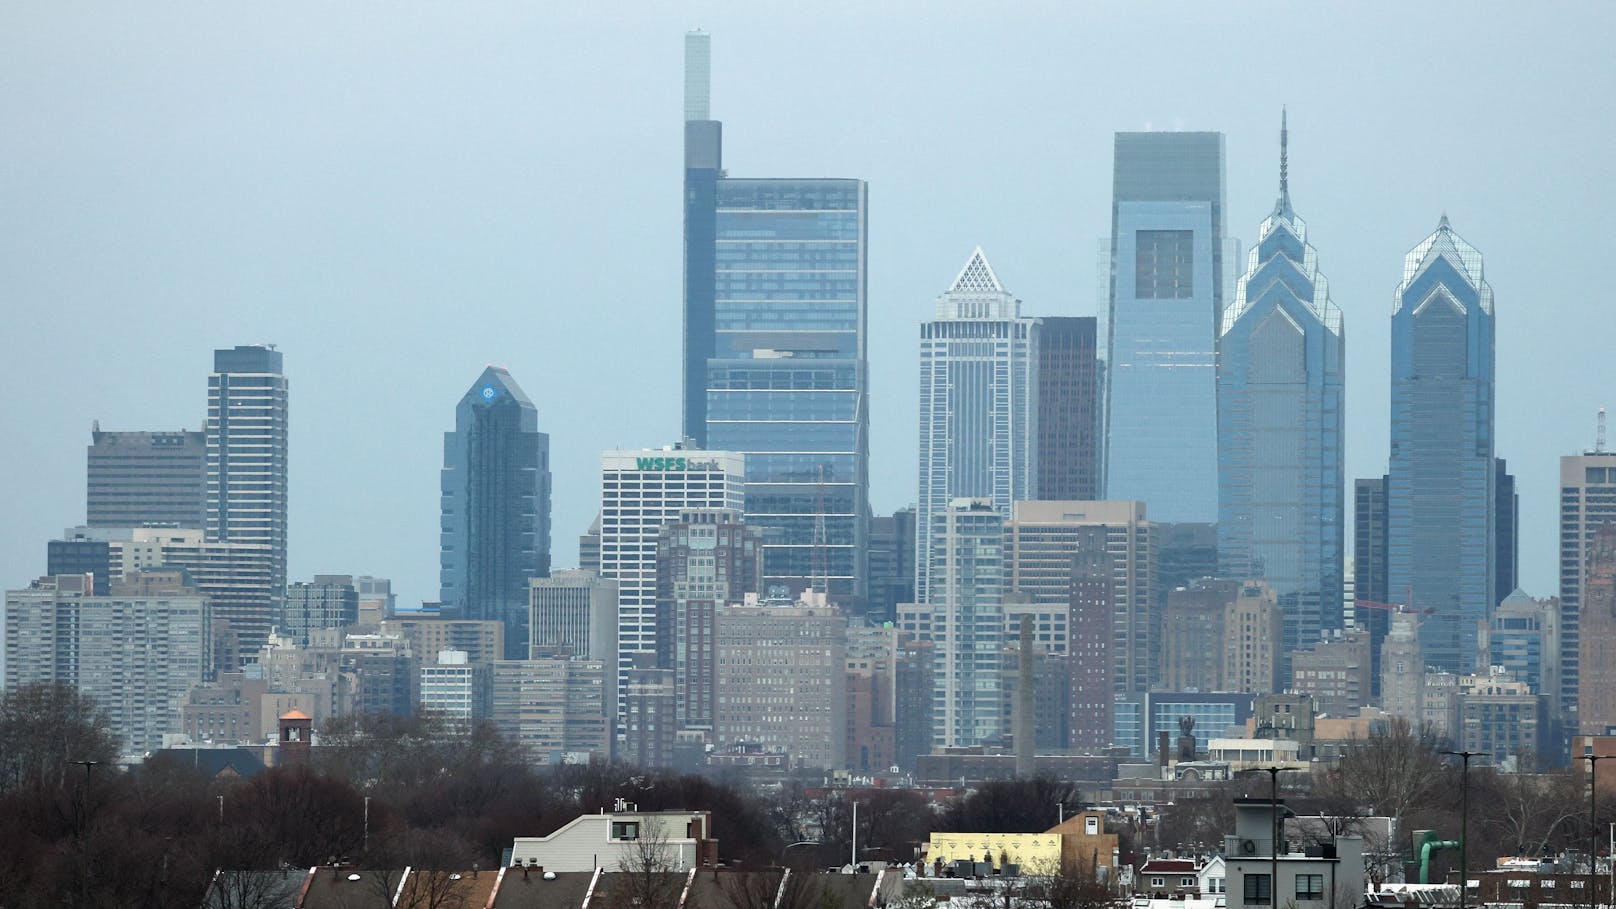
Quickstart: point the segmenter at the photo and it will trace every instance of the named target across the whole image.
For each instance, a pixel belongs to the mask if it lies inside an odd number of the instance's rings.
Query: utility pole
[[[1462,792],[1460,852],[1461,870],[1459,909],[1466,909],[1468,890],[1468,870],[1467,857],[1468,835],[1467,827],[1468,821],[1468,768],[1470,759],[1480,753],[1467,750],[1462,751],[1444,751],[1442,754],[1461,757],[1462,763],[1462,775],[1461,788]]]

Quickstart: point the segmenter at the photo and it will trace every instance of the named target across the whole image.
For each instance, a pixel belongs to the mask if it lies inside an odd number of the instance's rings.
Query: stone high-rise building
[[[693,509],[681,513],[676,521],[662,526],[656,544],[656,640],[657,666],[675,671],[676,715],[680,728],[712,728],[717,708],[717,616],[724,606],[743,602],[747,594],[761,593],[762,533],[741,523],[741,513],[732,509]]]
[[[1292,676],[1290,690],[1313,698],[1319,712],[1334,718],[1351,716],[1370,703],[1372,692],[1371,674],[1373,663],[1370,652],[1371,642],[1368,630],[1359,628],[1342,631],[1314,645],[1313,649],[1292,653],[1291,658]]]
[[[1150,613],[1154,534],[1141,502],[1049,501],[1015,502],[1005,530],[1007,559],[1007,589],[1028,595],[1036,602],[1065,603],[1071,598],[1073,560],[1093,539],[1093,528],[1103,528],[1105,550],[1110,559],[1112,571],[1112,616],[1109,645],[1114,689],[1118,693],[1146,691],[1150,689],[1152,632]]]
[[[98,422],[92,426],[92,442],[87,451],[87,527],[135,527],[148,524],[201,529],[206,525],[207,503],[207,446],[205,433],[186,431],[160,432],[102,432]]]
[[[1425,696],[1425,664],[1418,632],[1418,616],[1411,613],[1394,612],[1390,616],[1388,633],[1381,643],[1380,669],[1381,673],[1380,698],[1382,709],[1389,715],[1406,719],[1418,730],[1423,721]]]
[[[291,637],[301,646],[308,646],[311,631],[351,626],[358,622],[358,593],[353,584],[353,577],[345,575],[316,575],[312,582],[297,582],[288,586],[284,602],[280,631]]]
[[[1226,613],[1240,595],[1240,581],[1202,577],[1167,593],[1167,606],[1162,623],[1162,689],[1168,691],[1226,691],[1224,679],[1224,652],[1221,646],[1209,646],[1209,642],[1224,642]]]
[[[7,591],[0,617],[0,668],[0,681],[6,689],[37,682],[58,683],[76,688],[106,710],[123,754],[138,754],[163,747],[162,735],[180,731],[181,707],[190,688],[201,683],[210,667],[212,633],[209,598],[186,583],[185,573],[171,568],[130,572],[112,584],[108,596],[96,596],[91,575],[40,578],[30,588]]]
[[[1228,607],[1225,614],[1223,647],[1224,659],[1224,685],[1226,690],[1257,694],[1273,693],[1280,690],[1283,638],[1283,614],[1272,588],[1260,580],[1241,583],[1237,598]]]
[[[809,593],[804,600],[789,606],[751,604],[725,606],[719,613],[717,625],[717,689],[724,693],[717,705],[714,727],[716,743],[720,749],[743,743],[759,745],[766,751],[783,751],[791,756],[792,765],[815,769],[838,769],[844,767],[847,717],[846,668],[847,619],[839,609],[825,604],[824,595]]]
[[[1616,724],[1616,524],[1608,523],[1599,526],[1585,547],[1586,555],[1580,586],[1579,638],[1578,731],[1584,735],[1604,734]]]
[[[1560,598],[1560,646],[1559,661],[1561,672],[1558,700],[1561,712],[1571,716],[1577,708],[1580,673],[1580,622],[1589,551],[1598,530],[1603,526],[1616,523],[1616,450],[1607,450],[1601,433],[1594,446],[1579,455],[1563,456],[1560,460],[1559,558]],[[1604,415],[1601,411],[1601,430]]]

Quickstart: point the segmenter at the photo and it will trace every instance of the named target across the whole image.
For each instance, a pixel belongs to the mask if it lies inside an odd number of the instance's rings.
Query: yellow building
[[[932,833],[927,853],[927,862],[933,864],[940,859],[946,867],[959,860],[989,863],[997,869],[1006,861],[1020,866],[1025,871],[1038,871],[1044,868],[1054,869],[1060,862],[1062,835],[1050,833]]]
[[[1105,832],[1105,816],[1103,812],[1082,812],[1067,819],[1061,824],[1043,833],[932,833],[926,855],[927,863],[933,865],[940,860],[945,867],[959,860],[990,863],[996,869],[1006,862],[1018,865],[1024,873],[1052,873],[1057,868],[1069,873],[1094,869],[1102,880],[1108,879],[1116,858],[1118,836]]]

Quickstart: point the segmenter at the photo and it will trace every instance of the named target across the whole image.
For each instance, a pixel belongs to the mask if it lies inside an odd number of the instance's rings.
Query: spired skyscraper
[[[1034,374],[1039,322],[1019,315],[1020,302],[1004,289],[979,246],[936,305],[936,320],[921,323],[919,488],[917,514],[917,552],[930,552],[929,543],[939,531],[934,522],[955,498],[985,499],[1003,517],[1008,518],[1012,502],[1034,498],[1036,389]],[[933,558],[916,559],[916,603],[931,603]]]
[[[539,431],[535,406],[504,368],[488,366],[456,406],[455,430],[444,435],[444,464],[441,476],[442,506],[440,573],[442,606],[463,618],[504,622],[504,659],[528,658],[529,579],[548,576],[550,569],[551,482],[548,434]]]
[[[863,605],[867,527],[868,403],[866,345],[866,183],[855,179],[736,179],[724,175],[720,122],[710,118],[710,36],[696,31],[686,35],[684,337],[684,434],[698,447],[746,454],[746,523],[764,533],[763,576],[767,593],[790,595],[807,588],[827,591],[832,602],[857,609]]]
[[[1407,254],[1392,317],[1391,446],[1387,490],[1387,588],[1391,600],[1404,598],[1415,611],[1432,610],[1418,628],[1425,661],[1442,670],[1464,674],[1475,670],[1478,630],[1498,601],[1495,594],[1494,311],[1492,290],[1484,278],[1482,254],[1452,231],[1444,214],[1436,231]]]
[[[215,350],[213,373],[209,376],[208,413],[206,425],[206,539],[211,542],[266,544],[271,547],[270,589],[277,610],[286,588],[288,445],[288,383],[283,371],[283,356],[271,345]]]
[[[1113,217],[1109,259],[1109,298],[1102,307],[1101,344],[1105,351],[1105,499],[1146,501],[1153,522],[1209,524],[1217,519],[1218,474],[1215,354],[1218,321],[1226,301],[1224,217],[1224,141],[1221,132],[1123,132],[1115,135]]]
[[[1343,419],[1344,334],[1341,310],[1329,299],[1327,282],[1318,269],[1316,251],[1306,241],[1306,224],[1294,214],[1288,193],[1287,133],[1282,116],[1279,194],[1221,323],[1218,360],[1219,492],[1218,540],[1220,573],[1238,579],[1266,579],[1284,615],[1284,653],[1312,647],[1327,631],[1341,628],[1344,513]]]

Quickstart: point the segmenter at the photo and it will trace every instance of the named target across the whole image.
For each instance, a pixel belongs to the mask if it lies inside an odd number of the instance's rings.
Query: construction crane
[[[1367,608],[1400,613],[1422,615],[1431,615],[1435,613],[1435,609],[1431,607],[1420,609],[1414,609],[1405,604],[1394,604],[1358,598],[1354,600],[1354,605]]]

